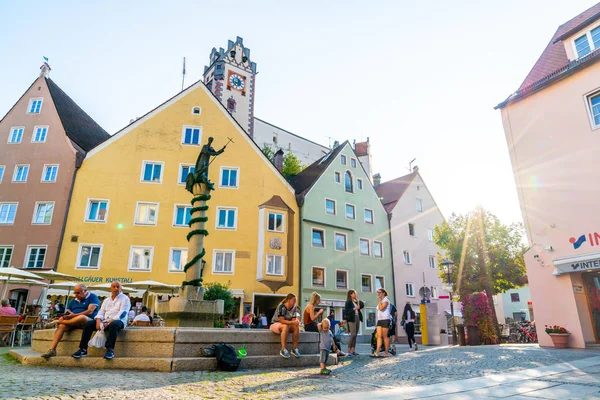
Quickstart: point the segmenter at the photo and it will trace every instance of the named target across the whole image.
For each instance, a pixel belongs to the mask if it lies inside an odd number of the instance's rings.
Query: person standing
[[[266,315],[263,313],[260,318],[261,324],[263,329],[267,329],[268,327],[268,321]]]
[[[317,318],[324,313],[322,308],[317,311],[316,307],[320,304],[321,300],[321,296],[316,292],[312,292],[310,302],[306,307],[303,315],[304,329],[307,332],[319,332],[318,327]]]
[[[415,340],[415,329],[414,324],[416,315],[411,306],[410,303],[406,303],[402,316],[405,323],[405,330],[407,334],[409,347],[412,349],[412,342],[415,346],[415,350],[418,350],[418,346]]]
[[[348,344],[348,355],[358,356],[356,349],[356,339],[360,324],[363,320],[363,316],[361,310],[366,305],[358,299],[355,289],[348,290],[348,292],[344,310],[344,314],[350,333],[350,338]]]
[[[107,297],[102,303],[100,310],[94,320],[90,321],[85,324],[78,351],[71,356],[77,359],[87,356],[88,344],[94,331],[100,331],[103,327],[107,337],[106,344],[106,350],[104,358],[109,359],[114,359],[114,346],[116,342],[118,332],[123,329],[127,325],[128,312],[131,307],[130,300],[126,295],[122,293],[122,287],[119,281],[113,281],[110,288],[111,296]]]
[[[250,328],[250,326],[252,319],[252,314],[248,312],[242,317],[242,328],[246,328],[246,329]]]
[[[377,333],[377,343],[375,353],[370,355],[373,357],[387,357],[389,352],[389,339],[388,335],[391,319],[391,310],[390,303],[386,289],[380,288],[377,292],[378,303],[377,310],[377,325],[376,329]],[[385,352],[383,356],[379,354],[382,344],[382,340],[385,348]]]

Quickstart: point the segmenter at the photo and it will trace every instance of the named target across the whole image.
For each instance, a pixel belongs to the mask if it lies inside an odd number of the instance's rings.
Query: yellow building
[[[210,137],[214,138],[213,147],[217,150],[227,144],[225,152],[213,160],[208,176],[215,185],[209,205],[207,229],[209,233],[204,242],[206,263],[203,274],[205,282],[230,282],[234,295],[243,301],[243,306],[256,312],[269,312],[287,292],[298,293],[299,267],[299,213],[293,189],[226,109],[202,82],[198,82],[121,130],[108,140],[88,153],[77,174],[58,264],[58,271],[79,276],[88,284],[107,283],[117,279],[124,283],[150,279],[172,284],[181,284],[185,277],[183,267],[187,260],[187,236],[191,194],[185,190],[185,179],[194,166],[201,147]]]

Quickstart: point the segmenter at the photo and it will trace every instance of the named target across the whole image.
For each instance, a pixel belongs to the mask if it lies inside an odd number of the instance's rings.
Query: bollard
[[[424,345],[428,345],[428,338],[427,319],[427,315],[426,304],[423,302],[421,302],[420,306],[420,310],[421,332],[421,344]]]

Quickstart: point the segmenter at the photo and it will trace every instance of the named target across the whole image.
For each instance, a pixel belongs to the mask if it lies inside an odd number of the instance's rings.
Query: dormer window
[[[575,50],[578,58],[582,57],[594,51],[600,47],[600,26],[599,26],[587,32],[583,35],[575,39],[574,42]]]

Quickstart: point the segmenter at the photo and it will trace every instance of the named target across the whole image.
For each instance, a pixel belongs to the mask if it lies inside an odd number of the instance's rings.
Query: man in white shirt
[[[106,335],[106,351],[104,357],[106,359],[114,359],[114,347],[117,337],[117,333],[125,327],[127,323],[128,312],[131,306],[129,297],[122,293],[122,288],[120,282],[114,281],[111,285],[110,291],[111,295],[104,300],[99,311],[94,320],[85,324],[80,344],[80,349],[71,356],[77,359],[87,356],[87,348],[93,332],[101,330],[102,325]]]
[[[147,314],[147,307],[143,306],[140,314],[138,315],[133,319],[132,326],[145,326],[149,325],[150,321],[150,319]],[[137,322],[148,322],[148,324],[140,324]]]

